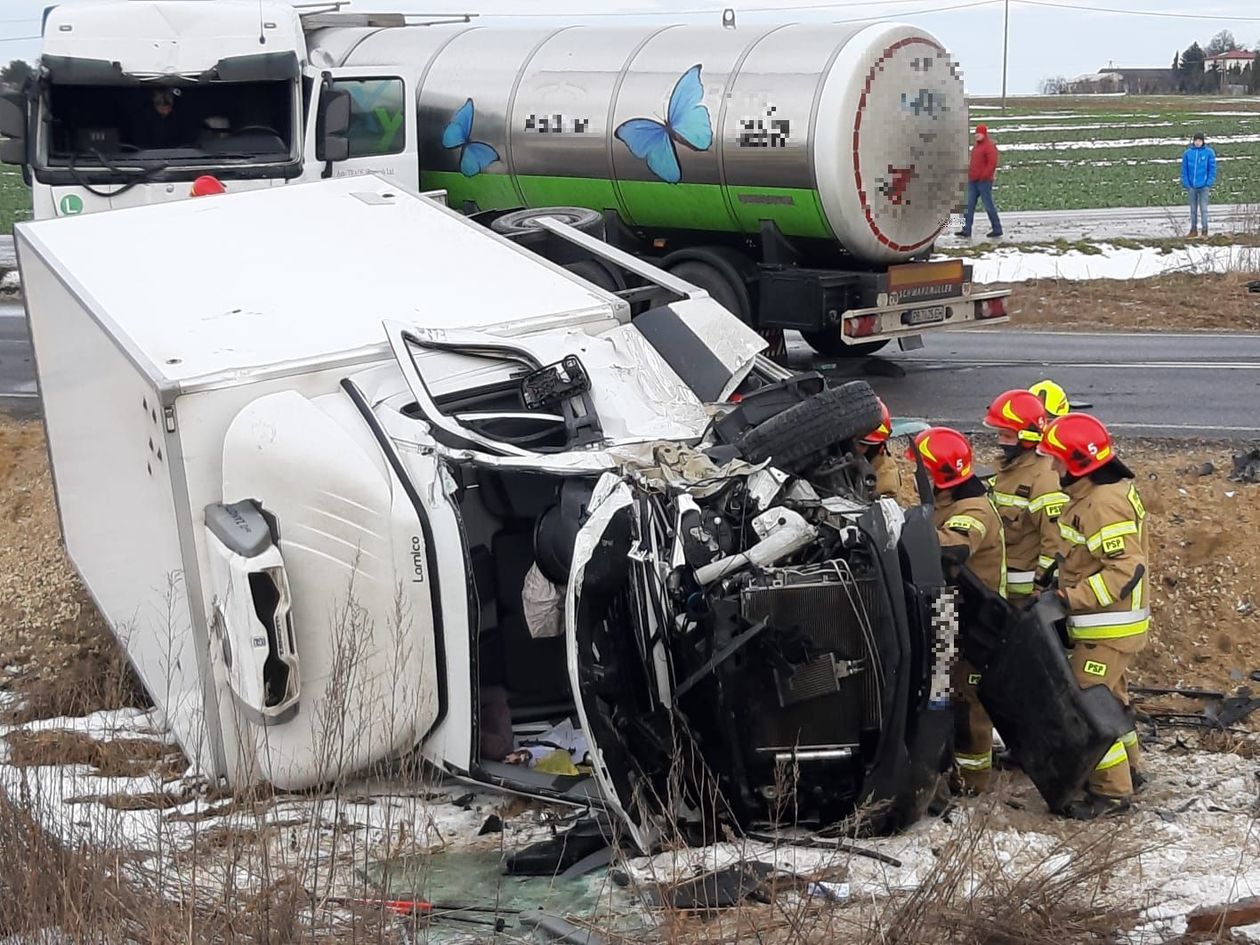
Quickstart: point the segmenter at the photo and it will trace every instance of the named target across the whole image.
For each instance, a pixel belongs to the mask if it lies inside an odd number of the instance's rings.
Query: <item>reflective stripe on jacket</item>
[[[1066,550],[1058,528],[1058,519],[1069,498],[1061,491],[1058,475],[1054,472],[1051,459],[1028,449],[1009,462],[1003,464],[995,476],[993,497],[1003,522],[1006,546],[1008,577],[1008,591],[1013,594],[1029,594],[1033,592],[1036,577],[1052,565],[1056,555]]]
[[[1072,484],[1066,490],[1070,500],[1059,520],[1060,533],[1069,548],[1059,572],[1059,585],[1068,600],[1070,637],[1079,641],[1105,642],[1124,651],[1139,651],[1145,644],[1149,621],[1148,537],[1146,531],[1146,512],[1135,485],[1129,480],[1099,485],[1086,478]]]
[[[1007,593],[1006,582],[1006,556],[1002,520],[989,494],[955,500],[950,489],[936,493],[933,515],[941,547],[966,547],[970,553],[964,565],[987,587],[1005,597]]]

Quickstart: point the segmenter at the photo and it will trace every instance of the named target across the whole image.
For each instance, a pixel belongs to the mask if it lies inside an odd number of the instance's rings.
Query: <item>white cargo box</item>
[[[350,367],[392,361],[383,320],[432,328],[484,329],[502,335],[565,327],[590,334],[629,319],[625,304],[431,200],[374,177],[361,177],[22,224],[16,236],[64,540],[68,554],[181,744],[204,773],[240,784],[262,777],[283,788],[317,783],[415,746],[440,716],[434,677],[431,583],[406,583],[412,617],[401,652],[384,596],[350,621],[370,638],[350,692],[338,705],[350,743],[332,768],[318,744],[330,690],[345,686],[334,645],[309,635],[346,616],[328,612],[329,593],[312,594],[289,588],[263,519],[233,505],[232,482],[225,482],[224,434],[245,405],[267,394],[290,391],[309,399],[335,392]],[[370,580],[394,588],[393,562],[409,559],[418,539],[413,524],[358,522],[354,495],[327,496],[315,476],[291,483],[285,550],[325,566],[303,565],[306,582],[357,573],[360,557],[381,565]],[[358,462],[346,475],[377,496],[399,488],[386,467]],[[249,621],[254,610],[258,636],[238,640],[222,633],[224,622]],[[315,428],[256,431],[259,436],[320,438],[331,433]],[[241,583],[269,574],[263,605]],[[273,660],[267,681],[250,658]],[[405,651],[403,667],[384,658]]]

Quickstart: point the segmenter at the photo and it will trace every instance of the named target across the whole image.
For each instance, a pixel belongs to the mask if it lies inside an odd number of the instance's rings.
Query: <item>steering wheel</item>
[[[247,125],[236,130],[231,134],[242,134],[248,132],[261,132],[268,133],[278,138],[282,137],[279,132],[270,126],[260,125]]]

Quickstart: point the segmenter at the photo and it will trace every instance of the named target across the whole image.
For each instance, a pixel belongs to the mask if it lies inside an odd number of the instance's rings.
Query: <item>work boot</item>
[[[1087,791],[1082,798],[1067,804],[1063,811],[1065,816],[1078,821],[1091,821],[1100,817],[1114,815],[1128,810],[1131,806],[1128,798],[1116,798],[1100,795]]]
[[[1141,791],[1148,781],[1147,777],[1139,771],[1131,767],[1130,772],[1132,785],[1135,793]]]
[[[985,237],[992,239],[1001,238],[1003,235],[1003,231],[999,230],[994,230],[987,233]]]
[[[1187,235],[1187,239],[1193,239],[1198,238],[1198,229],[1191,229]]]
[[[966,230],[955,231],[955,236],[963,238],[971,238],[971,231]]]

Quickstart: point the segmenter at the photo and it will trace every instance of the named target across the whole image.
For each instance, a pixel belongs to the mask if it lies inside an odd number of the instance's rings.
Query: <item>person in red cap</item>
[[[225,187],[216,177],[209,175],[202,175],[195,179],[190,190],[190,196],[197,197],[220,194],[225,193]]]
[[[976,205],[978,200],[983,202],[991,227],[988,238],[997,238],[1003,235],[1001,223],[992,195],[993,182],[998,164],[998,150],[989,136],[987,126],[981,123],[976,129],[974,146],[971,151],[966,196],[966,207],[963,228],[955,234],[964,238],[971,238]]]

